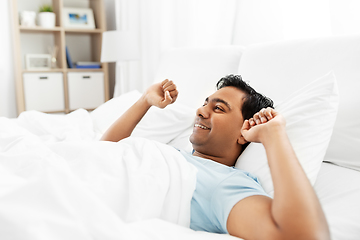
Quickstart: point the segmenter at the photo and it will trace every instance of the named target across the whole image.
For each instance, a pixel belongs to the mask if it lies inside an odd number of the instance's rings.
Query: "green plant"
[[[53,12],[53,10],[52,6],[48,4],[45,4],[41,6],[40,5],[39,12]]]

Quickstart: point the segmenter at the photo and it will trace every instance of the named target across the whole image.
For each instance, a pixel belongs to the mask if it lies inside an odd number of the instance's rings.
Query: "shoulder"
[[[225,198],[227,201],[231,201],[232,204],[234,204],[238,201],[249,196],[256,195],[261,195],[268,196],[264,190],[256,177],[245,171],[239,169],[233,168],[233,170],[224,178],[218,184],[214,189],[212,197],[212,203],[222,204]]]
[[[220,228],[225,232],[227,232],[227,223],[229,215],[232,210],[239,202],[246,203],[242,206],[248,206],[247,201],[243,200],[252,197],[263,197],[268,198],[268,196],[259,183],[256,178],[244,171],[238,169],[234,169],[232,174],[230,174],[220,182],[214,190],[213,190],[210,202],[211,208],[214,214],[218,220],[220,224]]]
[[[220,189],[222,187],[238,189],[249,188],[258,189],[262,191],[264,191],[257,177],[254,175],[246,171],[237,168],[231,167],[229,167],[229,173],[223,180],[219,185]]]

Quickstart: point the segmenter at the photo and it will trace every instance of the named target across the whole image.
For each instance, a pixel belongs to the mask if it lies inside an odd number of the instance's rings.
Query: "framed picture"
[[[93,10],[90,8],[63,8],[63,26],[66,28],[88,29],[95,29],[95,25],[94,18]]]
[[[47,70],[51,69],[51,55],[49,54],[27,54],[25,55],[26,65],[26,69],[29,70]]]

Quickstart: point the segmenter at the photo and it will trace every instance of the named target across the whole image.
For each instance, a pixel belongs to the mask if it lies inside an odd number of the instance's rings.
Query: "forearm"
[[[129,137],[136,126],[147,112],[151,106],[155,106],[160,108],[164,108],[168,105],[172,103],[176,100],[178,93],[176,86],[173,82],[166,79],[160,83],[156,83],[149,87],[139,100],[131,107],[114,123],[111,126],[105,133],[100,140],[108,141],[112,141],[116,142],[127,137]]]
[[[318,199],[307,177],[300,164],[290,143],[284,128],[277,131],[272,131],[271,135],[263,142],[267,155],[269,164],[274,186],[274,197],[271,210],[274,220],[281,231],[287,232],[293,236],[304,237],[301,239],[312,239],[305,237],[316,236],[325,239],[329,239],[329,231],[325,217]]]
[[[117,142],[125,138],[129,137],[136,126],[147,112],[151,106],[145,99],[143,95],[136,103],[132,106],[120,117],[116,120],[104,134],[100,140],[106,141],[110,141]]]

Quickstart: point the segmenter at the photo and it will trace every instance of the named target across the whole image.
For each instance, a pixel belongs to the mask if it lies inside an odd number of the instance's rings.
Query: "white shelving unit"
[[[52,0],[50,2],[56,15],[56,23],[54,28],[30,27],[21,26],[19,20],[19,6],[21,6],[21,10],[27,10],[26,8],[36,9],[40,6],[31,6],[35,1],[23,0],[12,0],[14,37],[14,51],[16,86],[17,102],[18,114],[26,110],[37,110],[49,113],[57,113],[59,112],[68,113],[79,108],[84,108],[88,110],[92,110],[109,99],[108,63],[102,63],[100,69],[80,69],[67,67],[66,52],[66,45],[70,53],[74,53],[73,61],[87,61],[100,62],[101,50],[102,34],[106,29],[106,25],[104,4],[103,0],[73,0],[67,2],[64,0]],[[69,2],[73,4],[77,2],[81,4],[85,2],[93,10],[96,29],[83,29],[65,28],[63,25],[63,10]],[[44,54],[49,46],[52,47],[57,46],[59,50],[57,53],[57,68],[53,68],[49,70],[26,70],[25,55],[30,53],[35,54]],[[81,54],[81,59],[76,59],[76,56]]]

